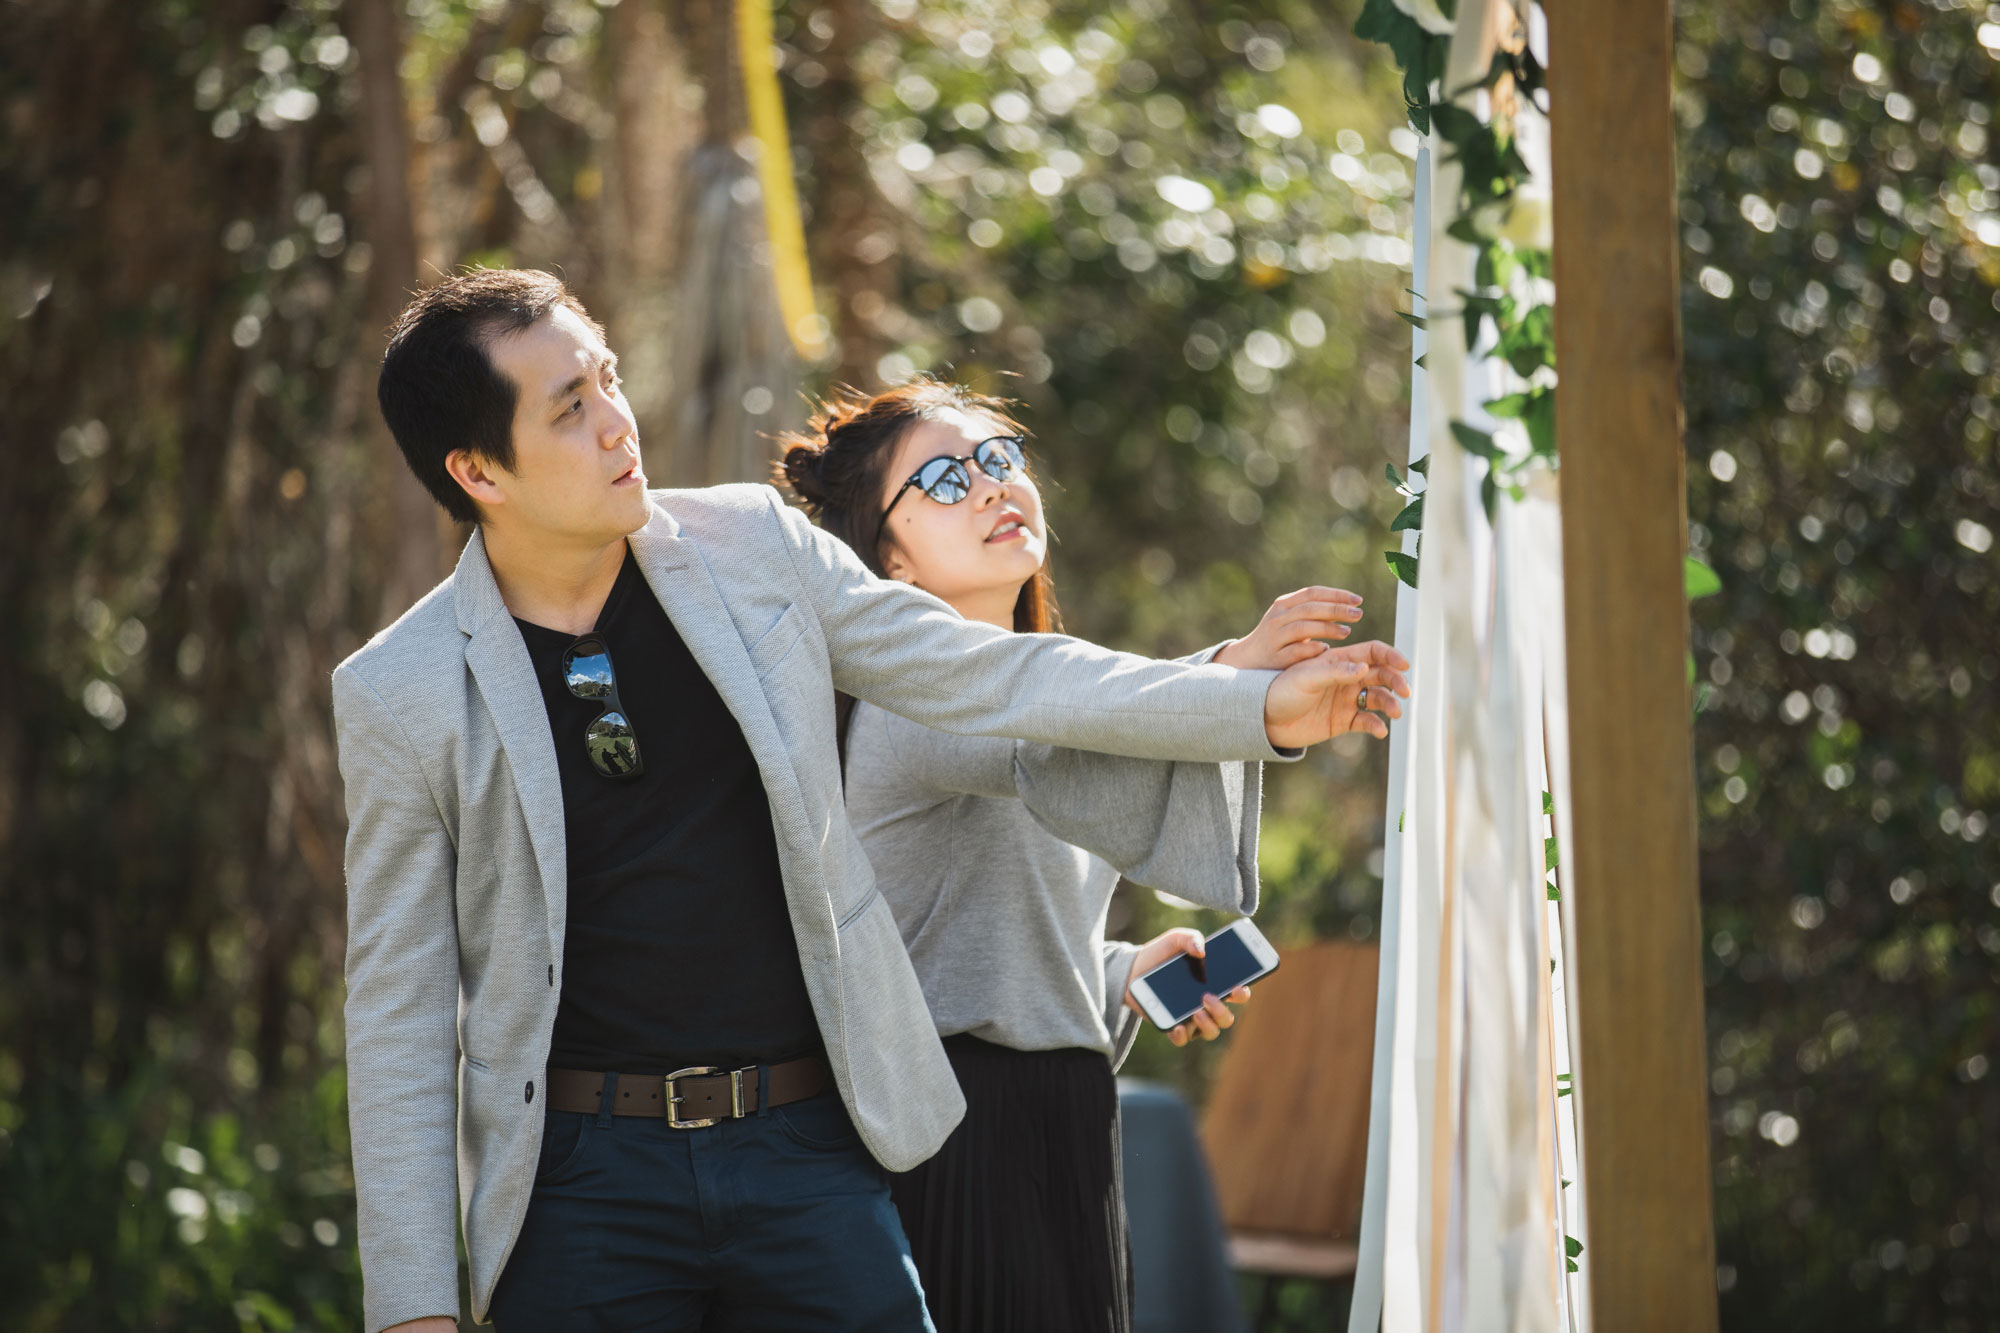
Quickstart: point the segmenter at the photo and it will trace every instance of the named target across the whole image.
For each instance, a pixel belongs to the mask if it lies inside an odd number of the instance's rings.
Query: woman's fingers
[[[1189,1021],[1204,1040],[1215,1040],[1220,1030],[1219,1025],[1204,1007],[1191,1016]]]
[[[1359,680],[1369,688],[1372,700],[1380,690],[1383,694],[1407,698],[1411,694],[1407,677],[1402,671],[1390,666],[1377,665],[1366,668]]]
[[[1316,618],[1298,618],[1276,626],[1272,631],[1281,643],[1308,638],[1346,638],[1352,631],[1351,626],[1344,621]]]
[[[1348,603],[1359,605],[1363,600],[1360,595],[1351,591],[1322,585],[1313,585],[1293,591],[1274,600],[1273,605],[1288,607],[1304,601],[1327,601]]]
[[[1304,604],[1273,615],[1267,623],[1286,632],[1295,632],[1300,625],[1307,623],[1325,623],[1350,626],[1363,618],[1361,607],[1345,604],[1321,602]]]
[[[1235,1016],[1222,999],[1214,995],[1205,995],[1203,1003],[1204,1011],[1219,1029],[1225,1029],[1233,1025]]]
[[[1379,714],[1388,719],[1402,718],[1403,712],[1402,703],[1395,693],[1381,687],[1370,684],[1364,701],[1357,690],[1356,706],[1369,713]]]
[[[1239,1005],[1245,1003],[1250,999],[1251,991],[1248,986],[1237,986],[1227,997],[1229,1003]]]
[[[1167,1036],[1170,1043],[1177,1047],[1185,1047],[1189,1040],[1186,1024],[1176,1026],[1168,1031]]]

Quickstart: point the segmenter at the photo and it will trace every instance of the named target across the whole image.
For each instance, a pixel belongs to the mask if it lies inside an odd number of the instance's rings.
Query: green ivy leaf
[[[1450,425],[1451,432],[1460,445],[1469,452],[1490,462],[1499,458],[1501,452],[1491,433],[1473,427],[1461,421],[1452,421]]]
[[[1428,454],[1410,461],[1409,467],[1412,474],[1423,475],[1427,476],[1429,460]]]
[[[1425,317],[1408,312],[1397,310],[1396,313],[1398,317],[1413,327],[1421,330],[1427,328],[1427,322]]]
[[[1542,810],[1544,815],[1553,815],[1553,800],[1552,793],[1546,790],[1541,793],[1542,803]]]
[[[1522,419],[1526,427],[1531,450],[1534,454],[1553,458],[1556,453],[1555,428],[1555,397],[1553,389],[1545,387],[1532,392]]]
[[[1484,246],[1487,240],[1476,231],[1468,217],[1461,216],[1447,226],[1445,234],[1470,246]]]
[[[1557,837],[1550,836],[1545,839],[1545,871],[1552,872],[1558,868],[1560,857]]]
[[[1389,530],[1395,532],[1414,529],[1421,530],[1423,514],[1423,497],[1418,495],[1394,517]]]
[[[1722,589],[1722,583],[1716,571],[1691,555],[1684,556],[1684,590],[1687,600],[1692,601],[1719,593]]]
[[[1388,551],[1383,553],[1386,562],[1402,582],[1413,588],[1418,587],[1418,561],[1416,557],[1399,551]]]
[[[1463,150],[1466,145],[1480,136],[1490,131],[1474,112],[1448,102],[1433,104],[1431,109],[1433,123],[1439,135],[1449,143]]]
[[[1442,74],[1448,48],[1448,38],[1426,32],[1414,19],[1397,8],[1392,0],[1366,0],[1354,28],[1357,37],[1386,45],[1404,75],[1403,91],[1409,119],[1420,134],[1429,134],[1431,127],[1430,85]]]

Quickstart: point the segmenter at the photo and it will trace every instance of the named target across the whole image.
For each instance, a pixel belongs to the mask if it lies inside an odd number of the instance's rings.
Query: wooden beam
[[[1717,1327],[1695,822],[1685,659],[1688,621],[1682,575],[1686,525],[1679,377],[1678,262],[1671,79],[1672,24],[1669,0],[1570,0],[1549,7],[1557,357],[1574,843],[1573,919],[1566,932],[1575,1005],[1576,1077],[1587,1234],[1583,1263],[1596,1333],[1704,1333]]]

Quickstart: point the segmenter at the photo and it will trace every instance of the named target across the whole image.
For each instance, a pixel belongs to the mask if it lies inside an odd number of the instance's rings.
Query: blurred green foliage
[[[1681,3],[1677,48],[1691,544],[1723,586],[1693,606],[1697,671],[1711,690],[1697,728],[1721,1310],[1726,1329],[1973,1329],[2000,1327],[2000,1098],[1995,1092],[2000,866],[1988,825],[2000,803],[1996,552],[1995,361],[2000,354],[2000,185],[1990,122],[2000,87],[2000,12],[1957,3]]]
[[[388,511],[369,439],[368,182],[350,0],[143,0],[93,20],[54,0],[21,0],[0,72],[0,297],[11,454],[0,577],[0,1327],[30,1329],[351,1327],[359,1318],[339,1052],[340,828],[323,674],[381,622]],[[1999,917],[1989,820],[2000,801],[1993,476],[2000,187],[1990,140],[2000,16],[1943,3],[1684,3],[1678,40],[1692,545],[1723,586],[1694,607],[1696,668],[1711,694],[1699,719],[1721,1300],[1728,1327],[1981,1328],[1999,1325],[2000,1103],[1992,1094]],[[787,3],[776,15],[788,98],[804,127],[849,76],[857,175],[822,179],[836,156],[801,132],[797,164],[811,200],[859,189],[877,201],[874,304],[829,312],[878,377],[938,367],[1022,398],[1053,494],[1059,587],[1071,628],[1119,646],[1179,653],[1248,628],[1270,596],[1312,580],[1357,587],[1385,633],[1394,588],[1378,557],[1399,498],[1376,478],[1404,448],[1409,178],[1397,71],[1350,32],[1358,3]],[[588,0],[408,0],[403,74],[422,171],[470,201],[434,225],[445,261],[565,262],[599,313],[616,309],[619,283],[600,246],[606,11]],[[1379,889],[1380,751],[1352,743],[1272,773],[1262,856],[1272,935],[1368,934]],[[1149,1034],[1130,1066],[1199,1092],[1217,1051],[1177,1052]],[[1135,893],[1126,934],[1196,918]],[[823,287],[853,260],[807,218]]]
[[[0,372],[13,446],[0,561],[0,1328],[348,1328],[360,1322],[341,1066],[341,814],[324,679],[386,617],[396,530],[371,397],[379,262],[361,20],[379,0],[133,0],[115,18],[56,0],[20,0],[1,62]],[[1071,628],[1122,647],[1178,654],[1250,629],[1271,597],[1309,582],[1343,583],[1371,596],[1369,632],[1386,633],[1393,588],[1376,556],[1398,500],[1375,479],[1405,445],[1407,332],[1394,315],[1408,260],[1409,152],[1395,73],[1352,36],[1353,5],[786,0],[774,16],[805,197],[823,208],[859,192],[873,220],[861,260],[825,216],[806,218],[825,309],[870,381],[937,366],[1022,400],[1051,490],[1059,588]],[[559,265],[615,329],[625,293],[607,226],[619,186],[613,28],[651,0],[396,0],[420,261]],[[1380,751],[1354,738],[1272,776],[1265,836],[1267,921],[1277,937],[1370,932],[1379,888]],[[1149,1036],[1133,1064],[1197,1091],[1214,1050],[1190,1057]],[[1127,901],[1126,933],[1146,935],[1187,915],[1142,893]],[[835,296],[861,261],[874,264],[867,306]],[[728,97],[724,67],[684,106]]]

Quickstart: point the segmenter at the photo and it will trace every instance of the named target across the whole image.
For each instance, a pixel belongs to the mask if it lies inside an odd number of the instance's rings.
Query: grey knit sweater
[[[1261,765],[1136,760],[995,738],[949,735],[864,703],[857,706],[849,731],[845,790],[849,814],[906,943],[940,1035],[966,1033],[1016,1049],[1090,1048],[1121,1061],[1136,1033],[1136,1017],[1122,1002],[1137,946],[1105,940],[1106,909],[1120,875],[1199,904],[1247,915],[1256,908]]]

